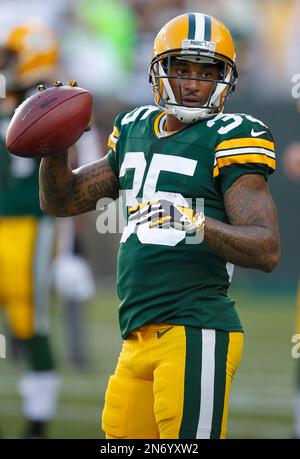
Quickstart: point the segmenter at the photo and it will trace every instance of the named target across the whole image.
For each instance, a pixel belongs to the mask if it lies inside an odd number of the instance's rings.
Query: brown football
[[[93,99],[90,92],[80,87],[62,86],[56,86],[38,92],[24,101],[16,110],[12,118],[7,132],[6,145],[9,152],[15,155],[25,157],[45,157],[59,154],[74,144],[88,127],[92,113]]]

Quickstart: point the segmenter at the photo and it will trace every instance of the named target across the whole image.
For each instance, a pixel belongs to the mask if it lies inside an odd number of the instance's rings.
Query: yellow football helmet
[[[235,61],[236,57],[235,46],[229,31],[222,23],[213,17],[200,13],[187,13],[176,17],[167,23],[159,32],[154,42],[149,77],[153,90],[155,103],[184,123],[192,123],[218,112],[222,111],[226,98],[234,89],[237,82],[238,75]],[[185,77],[174,77],[170,76],[171,63],[174,58],[184,60],[201,63],[217,64],[220,69],[220,80],[209,80],[202,78],[194,78],[203,81],[210,81],[212,85],[208,99],[205,104],[198,107],[186,107],[182,100],[176,100],[170,84],[170,78],[176,78],[181,88],[181,82]]]
[[[6,68],[10,78],[13,81],[19,86],[24,87],[29,87],[39,81],[46,81],[53,78],[54,71],[58,61],[59,55],[59,45],[55,33],[43,22],[39,18],[31,20],[12,30],[9,34],[4,45],[6,52],[10,59]]]

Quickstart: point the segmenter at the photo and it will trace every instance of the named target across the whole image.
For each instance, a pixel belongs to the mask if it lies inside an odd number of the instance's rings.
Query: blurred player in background
[[[289,178],[295,182],[300,183],[300,142],[292,142],[287,148],[284,155],[283,160],[283,165],[286,173]],[[296,392],[294,402],[294,434],[295,438],[300,439],[300,357],[296,361],[296,369],[295,382]],[[295,334],[300,334],[300,279],[298,285],[298,291],[296,299],[296,325]]]
[[[0,72],[6,77],[6,98],[1,101],[0,110],[0,160],[1,164],[0,193],[0,305],[4,306],[9,330],[12,336],[20,342],[25,349],[30,370],[20,381],[19,389],[23,402],[23,412],[26,422],[24,436],[28,438],[42,437],[46,436],[46,424],[55,413],[59,388],[59,380],[49,340],[48,301],[49,265],[52,258],[55,235],[55,219],[44,215],[40,208],[38,198],[38,178],[39,160],[22,158],[7,154],[5,140],[7,127],[15,108],[36,89],[37,84],[53,81],[53,73],[57,67],[59,52],[57,38],[49,28],[37,19],[33,19],[12,30],[0,51]]]
[[[88,362],[88,345],[85,333],[85,316],[84,305],[95,294],[95,284],[93,274],[85,256],[85,248],[82,235],[84,226],[87,224],[87,215],[81,215],[73,218],[66,218],[58,219],[57,224],[57,245],[56,256],[51,266],[51,277],[52,283],[56,291],[60,298],[63,310],[63,315],[64,335],[66,338],[66,346],[69,358],[73,365],[81,369],[87,366]],[[93,129],[86,135],[82,136],[76,144],[76,148],[72,148],[70,158],[71,163],[74,168],[80,167],[88,162],[93,162],[102,157],[97,128],[93,125]]]
[[[58,231],[57,254],[51,266],[51,280],[56,292],[59,296],[63,311],[63,334],[69,359],[75,367],[82,369],[86,367],[88,363],[88,358],[87,341],[85,331],[85,312],[83,307],[86,303],[95,293],[95,285],[93,275],[91,269],[84,256],[84,249],[82,245],[81,231],[81,227],[84,223],[82,219],[70,218],[59,219],[57,223]]]

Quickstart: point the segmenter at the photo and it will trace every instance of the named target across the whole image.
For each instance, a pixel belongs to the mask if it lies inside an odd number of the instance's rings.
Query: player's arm
[[[205,227],[205,241],[216,250],[218,254],[226,260],[234,264],[244,267],[260,269],[266,272],[271,272],[277,266],[280,256],[280,245],[276,206],[275,205],[268,187],[263,176],[256,174],[244,175],[237,179],[225,193],[224,198],[225,206],[230,224],[226,224],[206,216]]]
[[[39,179],[40,191],[40,204],[43,211],[59,217],[63,217],[76,215],[96,209],[97,202],[100,198],[107,197],[114,199],[118,198],[119,188],[119,183],[117,178],[112,170],[106,157],[98,161],[83,166],[73,171],[68,162],[68,154],[66,153],[56,157],[43,158],[40,165]]]

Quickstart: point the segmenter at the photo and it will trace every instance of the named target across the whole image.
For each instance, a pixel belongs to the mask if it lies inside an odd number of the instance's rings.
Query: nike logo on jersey
[[[264,130],[265,131],[261,131],[257,132],[252,129],[251,132],[251,136],[256,137],[257,137],[267,132]]]
[[[158,340],[160,338],[166,333],[173,328],[175,327],[172,326],[166,329],[161,332],[157,331],[157,336]]]

